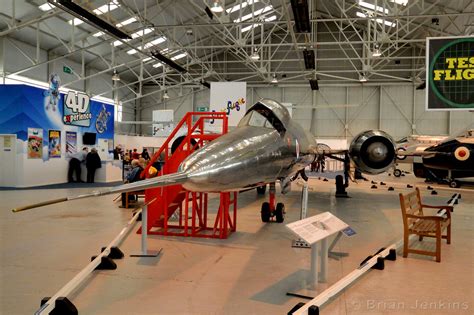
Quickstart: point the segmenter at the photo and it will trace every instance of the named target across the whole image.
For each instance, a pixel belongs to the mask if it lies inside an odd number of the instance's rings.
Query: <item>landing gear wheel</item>
[[[262,222],[269,222],[270,220],[271,215],[270,206],[269,202],[264,202],[261,207],[261,218]]]
[[[283,203],[277,203],[275,211],[275,218],[277,223],[281,223],[284,221],[285,213],[285,207]]]
[[[454,180],[450,180],[452,181],[449,181],[449,186],[452,188],[459,188],[461,186],[459,181]]]
[[[257,194],[262,195],[264,195],[266,191],[266,185],[262,185],[264,186],[259,186],[256,188],[257,192]]]
[[[402,175],[402,171],[400,169],[396,169],[393,171],[393,175],[396,177],[400,177]]]

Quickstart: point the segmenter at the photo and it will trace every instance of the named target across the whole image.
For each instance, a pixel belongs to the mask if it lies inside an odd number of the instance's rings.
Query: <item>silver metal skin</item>
[[[16,212],[56,203],[82,198],[98,196],[115,193],[141,190],[149,188],[180,184],[187,190],[201,192],[214,192],[237,191],[267,183],[273,183],[279,180],[282,185],[282,192],[286,192],[291,178],[315,160],[318,155],[332,153],[326,150],[318,149],[317,144],[313,136],[291,118],[287,109],[281,104],[271,99],[263,99],[250,107],[240,122],[237,128],[222,136],[189,155],[181,164],[177,173],[157,177],[77,196],[73,196],[13,209]],[[351,146],[351,156],[360,169],[374,174],[379,172],[378,167],[386,169],[385,164],[392,163],[395,157],[395,147],[392,140],[386,133],[379,131],[368,131],[356,137],[355,142]],[[363,148],[366,141],[371,142],[367,150]]]
[[[260,184],[272,182],[292,176],[303,169],[315,159],[316,153],[316,140],[302,129],[300,125],[292,120],[286,108],[282,105],[272,100],[264,99],[254,105],[249,109],[237,128],[231,132],[220,137],[206,146],[192,154],[181,164],[179,171],[188,174],[188,180],[182,184],[187,190],[196,191],[229,191],[256,186]],[[285,132],[279,132],[273,125],[266,123],[263,127],[252,125],[250,119],[254,112],[265,108],[275,115],[283,125]]]

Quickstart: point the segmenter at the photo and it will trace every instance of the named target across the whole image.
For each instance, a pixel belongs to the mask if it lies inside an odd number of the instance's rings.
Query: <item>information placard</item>
[[[291,223],[286,225],[289,229],[299,237],[309,244],[313,244],[327,237],[348,227],[348,225],[330,212],[324,212],[324,213]]]

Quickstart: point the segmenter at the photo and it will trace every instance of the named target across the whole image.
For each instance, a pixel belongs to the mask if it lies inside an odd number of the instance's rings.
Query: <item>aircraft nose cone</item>
[[[380,162],[384,161],[387,157],[388,153],[388,149],[384,143],[380,142],[375,142],[371,144],[370,144],[367,149],[367,154],[369,155],[369,159],[374,162]]]

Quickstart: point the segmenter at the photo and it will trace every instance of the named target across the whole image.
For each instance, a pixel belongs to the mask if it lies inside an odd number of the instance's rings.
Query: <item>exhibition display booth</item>
[[[57,90],[45,89],[24,85],[0,85],[0,159],[2,163],[0,167],[0,187],[27,187],[63,183],[67,182],[67,173],[70,156],[85,147],[97,149],[102,162],[102,167],[97,170],[95,178],[96,182],[107,182],[118,181],[122,179],[122,161],[113,161],[114,135],[114,105],[92,100],[86,94],[69,91],[65,94]],[[85,180],[85,166],[83,166],[82,179]]]

